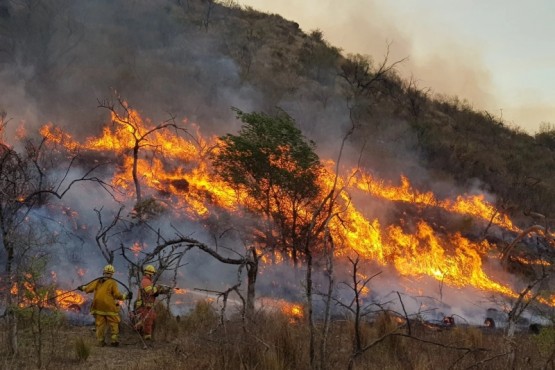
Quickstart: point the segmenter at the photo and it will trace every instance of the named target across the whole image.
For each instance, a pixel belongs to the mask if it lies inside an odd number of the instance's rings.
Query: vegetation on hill
[[[466,218],[448,219],[440,209],[424,210],[417,205],[395,204],[389,212],[403,225],[384,225],[391,234],[388,252],[368,252],[394,266],[430,250],[439,250],[433,267],[442,307],[443,288],[453,270],[469,279],[486,277],[506,299],[504,318],[514,330],[524,310],[534,307],[545,322],[553,322],[553,236],[548,232],[555,214],[555,126],[546,122],[534,137],[459,98],[442,96],[399,76],[395,69],[404,60],[349,54],[328,43],[320,30],[304,32],[297,23],[237,5],[234,1],[192,0],[106,0],[78,2],[66,0],[0,1],[0,179],[5,186],[0,194],[1,263],[6,267],[0,286],[5,303],[0,322],[0,365],[4,368],[145,368],[153,365],[198,368],[390,368],[553,367],[555,355],[552,326],[531,335],[473,327],[428,325],[421,311],[407,313],[400,293],[393,299],[403,312],[391,312],[388,303],[374,300],[371,280],[379,274],[363,270],[359,250],[348,251],[340,266],[335,259],[351,233],[357,244],[369,249],[380,229],[379,222],[345,215],[355,196],[345,193],[337,176],[354,168],[395,183],[405,174],[421,193],[430,190],[449,199],[464,192],[487,192],[495,201],[495,208],[513,216],[521,230],[543,231],[544,240],[522,245],[514,230],[495,247],[487,243],[498,236],[486,235],[495,215],[483,233]],[[218,265],[205,267],[194,254],[187,270],[215,279],[227,274],[237,279],[220,293],[226,303],[229,293],[238,293],[247,273],[248,310],[220,316],[211,305],[202,303],[179,320],[162,307],[155,350],[146,352],[144,363],[137,360],[143,350],[131,331],[126,332],[133,356],[119,356],[115,349],[91,351],[87,328],[68,327],[52,302],[56,284],[47,285],[48,266],[66,251],[64,265],[74,268],[88,258],[127,266],[131,285],[144,264],[153,263],[175,283],[183,271],[185,253],[207,253]],[[305,317],[255,310],[254,286],[262,271],[258,264],[277,265],[280,258],[292,261],[295,288],[305,294]],[[194,160],[169,155],[164,144],[171,142],[180,150],[195,152],[197,161],[213,158],[209,182],[214,189],[219,178],[228,183],[223,192],[251,216],[238,221],[232,210],[223,207],[207,217],[188,217],[189,205],[220,207],[210,186],[193,191],[194,184],[182,174]],[[83,137],[101,140],[116,126],[131,134],[131,147],[122,133],[112,152],[85,150]],[[488,278],[481,264],[490,258],[523,283],[513,289]],[[182,123],[191,122],[220,139],[217,149]],[[95,223],[74,219],[72,205],[93,213]],[[328,159],[339,162],[328,175],[325,191],[318,182]],[[340,283],[348,291],[349,303],[333,294]],[[444,235],[454,251],[452,256],[437,246]],[[342,267],[349,281],[337,282],[334,267]],[[73,344],[57,336],[66,329],[77,341]],[[287,293],[289,281],[281,276],[275,284]],[[182,176],[158,178],[169,167]],[[315,317],[317,295],[327,306]],[[331,304],[346,316],[332,320]],[[131,187],[136,192],[127,200],[118,197]],[[173,202],[182,213],[174,215],[165,206]],[[130,185],[123,180],[125,170],[133,171]],[[420,240],[402,227],[426,234]],[[49,121],[50,134],[36,129]],[[192,238],[199,234],[214,245]],[[157,141],[167,132],[171,141]],[[111,363],[102,356],[118,358]]]
[[[497,195],[501,206],[519,216],[532,210],[552,218],[555,205],[555,165],[553,125],[546,123],[534,137],[490,113],[473,110],[472,104],[455,97],[443,97],[412,80],[405,80],[396,75],[395,66],[403,61],[391,61],[381,56],[346,55],[336,46],[330,45],[318,29],[305,34],[296,23],[274,14],[265,14],[250,8],[243,9],[234,2],[217,2],[212,0],[170,1],[102,1],[80,4],[59,0],[45,0],[26,3],[4,0],[2,4],[0,60],[5,91],[13,96],[0,102],[12,120],[26,119],[24,106],[35,105],[38,118],[69,126],[79,122],[80,132],[89,132],[99,117],[95,101],[110,96],[112,88],[139,109],[155,117],[167,111],[176,117],[187,117],[221,134],[223,122],[231,120],[230,107],[269,112],[278,107],[285,110],[318,145],[339,139],[350,125],[355,124],[357,134],[352,137],[355,152],[362,151],[363,163],[378,173],[415,171],[416,167],[435,171],[431,177],[451,177],[464,187],[479,179],[481,187]]]

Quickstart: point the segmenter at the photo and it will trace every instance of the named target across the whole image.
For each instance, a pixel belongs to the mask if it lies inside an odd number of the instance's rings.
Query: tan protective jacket
[[[119,314],[119,308],[116,300],[124,300],[125,296],[118,290],[117,283],[114,279],[103,277],[90,283],[84,287],[84,292],[89,293],[94,292],[93,302],[91,308],[91,314],[95,315],[116,316]]]

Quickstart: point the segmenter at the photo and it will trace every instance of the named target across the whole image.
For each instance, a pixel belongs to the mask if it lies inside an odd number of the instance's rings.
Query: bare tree
[[[339,76],[343,78],[350,87],[351,93],[354,97],[361,96],[370,96],[374,95],[387,86],[388,81],[393,75],[397,66],[408,59],[405,58],[389,63],[391,43],[388,43],[386,53],[381,63],[375,67],[370,58],[360,55],[355,55],[350,57],[342,64]]]
[[[371,312],[367,309],[368,305],[364,304],[363,299],[364,294],[363,292],[367,287],[370,281],[377,276],[381,274],[381,271],[370,276],[369,277],[361,278],[360,271],[360,257],[358,254],[355,259],[348,257],[352,269],[351,274],[351,281],[342,283],[352,291],[352,300],[348,303],[343,303],[340,299],[335,301],[342,307],[346,309],[352,314],[354,321],[354,346],[349,368],[352,368],[355,359],[363,353],[362,349],[364,345],[361,332],[361,320]]]
[[[3,8],[9,10],[3,12],[6,16],[3,27],[4,33],[13,46],[12,55],[19,57],[24,65],[32,65],[34,70],[32,81],[49,84],[56,81],[57,77],[64,73],[69,65],[75,61],[72,52],[81,42],[84,36],[84,27],[71,12],[73,10],[68,0],[26,0],[22,1],[11,1],[9,5]]]
[[[157,148],[156,144],[149,143],[149,139],[152,134],[160,130],[171,129],[178,131],[186,132],[187,131],[177,125],[173,116],[167,120],[153,127],[146,128],[141,126],[134,115],[132,114],[131,109],[125,101],[118,97],[115,102],[106,100],[99,103],[99,107],[107,109],[111,112],[113,119],[112,123],[122,125],[127,128],[131,135],[132,145],[131,149],[133,162],[132,169],[132,175],[135,188],[137,206],[143,201],[141,188],[141,184],[138,172],[138,167],[139,155],[142,148],[148,147],[155,151]]]
[[[410,80],[405,84],[405,92],[406,104],[408,104],[408,109],[410,113],[414,120],[418,120],[429,98],[430,92],[430,88],[419,88],[416,80],[411,76]]]
[[[113,218],[109,224],[105,225],[102,218],[102,209],[93,209],[97,214],[99,224],[99,228],[97,233],[95,237],[96,242],[102,255],[108,264],[113,264],[114,260],[114,253],[118,249],[114,247],[110,247],[109,242],[113,235],[112,233],[115,229],[121,219],[121,212],[123,211],[123,207],[120,207]],[[118,229],[115,233],[122,233]]]
[[[324,272],[327,278],[328,287],[327,291],[323,294],[325,305],[322,332],[322,340],[320,346],[320,368],[325,369],[328,362],[327,343],[328,342],[329,330],[331,323],[331,305],[333,293],[335,288],[334,267],[334,262],[335,244],[333,239],[329,233],[329,229],[327,229],[324,241],[323,253],[325,260],[325,268]]]
[[[537,263],[526,264],[526,277],[529,281],[526,285],[519,293],[514,301],[509,306],[507,318],[508,323],[507,332],[507,352],[509,356],[510,365],[513,366],[516,359],[517,344],[514,338],[518,322],[523,314],[528,310],[538,308],[541,312],[541,306],[547,303],[542,299],[547,288],[548,283],[553,274],[553,264],[555,261],[555,240],[549,229],[545,216],[538,214],[533,214],[538,218],[543,218],[546,222],[545,226],[537,225],[533,225],[520,232],[514,239],[502,252],[501,256],[503,264],[508,265],[512,260],[511,256],[517,248],[520,242],[530,235],[537,235],[535,246],[528,243],[523,244],[521,252],[525,258]],[[520,256],[516,256],[514,263],[520,264]]]
[[[216,5],[214,0],[207,0],[206,3],[206,7],[204,15],[202,19],[202,25],[207,33],[208,29],[208,28],[210,24],[211,20],[212,13]]]
[[[53,158],[54,153],[47,148],[47,141],[44,139],[36,145],[30,140],[26,142],[24,153],[20,153],[0,141],[0,233],[5,255],[5,268],[6,280],[9,286],[18,285],[18,278],[15,273],[18,253],[23,246],[22,238],[28,230],[32,229],[35,218],[32,211],[39,209],[55,198],[60,200],[71,189],[74,184],[85,181],[94,182],[110,191],[110,186],[92,174],[101,164],[92,168],[79,177],[68,181],[69,174],[77,157],[71,158],[62,172],[62,176],[58,179],[51,174],[60,169],[60,161]],[[17,318],[15,314],[13,297],[9,292],[6,296],[6,311],[5,315],[8,322],[10,353],[14,354],[18,353],[17,336]]]
[[[502,260],[506,262],[511,252],[515,247],[518,243],[530,234],[536,234],[544,238],[551,247],[555,248],[555,239],[553,235],[549,231],[546,227],[539,225],[534,225],[527,228],[518,234],[516,238],[503,250],[502,255]]]

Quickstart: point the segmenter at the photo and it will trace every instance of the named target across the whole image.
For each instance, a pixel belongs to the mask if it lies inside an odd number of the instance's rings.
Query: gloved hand
[[[131,300],[132,300],[133,296],[133,293],[132,292],[128,292],[127,297],[126,295],[126,299]]]

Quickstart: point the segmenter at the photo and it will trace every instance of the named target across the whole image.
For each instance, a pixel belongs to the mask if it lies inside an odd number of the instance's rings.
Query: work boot
[[[118,347],[119,346],[119,342],[115,341],[117,342],[111,342],[111,346],[114,347]]]
[[[144,335],[143,338],[145,341],[151,341],[152,339],[151,335]]]

